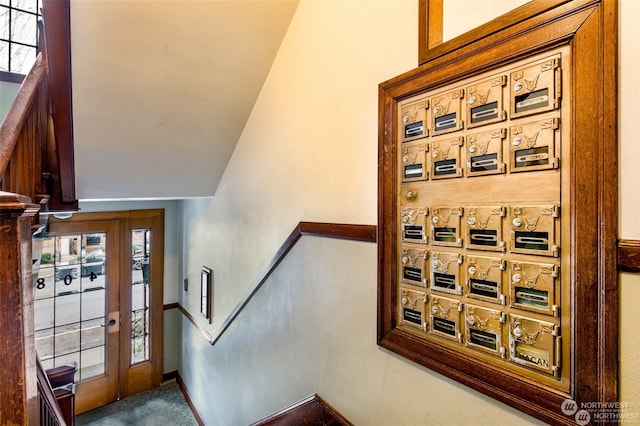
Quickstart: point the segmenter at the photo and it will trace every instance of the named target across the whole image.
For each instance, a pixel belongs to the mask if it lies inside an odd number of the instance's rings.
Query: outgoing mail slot
[[[464,137],[460,137],[440,139],[431,143],[431,152],[430,157],[431,161],[431,179],[437,179],[454,178],[462,176],[461,148],[464,142]]]
[[[431,99],[432,111],[431,127],[433,136],[463,129],[463,121],[461,116],[462,108],[462,100],[464,96],[464,90],[460,89],[454,91],[436,96]]]
[[[559,164],[556,141],[559,136],[559,117],[552,117],[547,119],[520,124],[510,127],[509,155],[510,157],[509,163],[511,172],[515,172],[550,169],[559,167]]]
[[[401,137],[404,142],[428,136],[427,123],[427,114],[426,112],[429,107],[429,101],[425,99],[419,99],[403,104],[400,108],[399,107],[402,133]]]
[[[468,176],[476,176],[505,173],[506,167],[503,160],[503,140],[506,136],[506,129],[501,128],[493,130],[479,133],[471,134],[467,136],[466,151],[467,158],[466,169]]]
[[[403,207],[401,212],[402,230],[402,241],[404,242],[426,244],[427,240],[426,234],[427,224],[428,208]]]
[[[426,155],[428,148],[428,144],[424,143],[419,143],[415,144],[409,144],[403,145],[401,159],[402,181],[405,182],[425,180],[428,178]]]
[[[511,105],[511,118],[515,118],[538,113],[554,110],[560,107],[561,89],[561,80],[560,57],[555,57],[542,60],[512,72],[510,81],[511,93],[510,97]]]
[[[559,309],[556,303],[556,292],[559,287],[558,283],[559,277],[559,266],[555,264],[549,264],[533,263],[517,261],[510,261],[510,303],[512,307],[546,314],[550,315],[559,316]]]
[[[503,239],[502,229],[503,227],[503,219],[506,215],[506,207],[498,205],[499,206],[478,206],[468,207],[465,209],[466,215],[466,244],[468,248],[475,249],[497,251],[506,251],[506,245]]]
[[[464,305],[459,301],[447,298],[432,295],[429,300],[430,322],[429,331],[434,334],[454,340],[460,343],[462,342],[462,335],[460,331],[460,314]]]
[[[430,270],[430,289],[437,291],[454,294],[462,295],[461,276],[461,272],[463,257],[461,254],[448,252],[430,252],[429,260]]]
[[[421,286],[427,286],[427,280],[425,270],[427,255],[427,251],[423,249],[412,248],[403,246],[401,250],[401,256],[400,258],[402,265],[401,281],[410,284]]]
[[[559,325],[556,323],[547,322],[511,314],[509,321],[509,332],[510,360],[515,363],[558,377],[560,370],[560,351],[561,339],[559,335]]]
[[[463,213],[463,208],[459,206],[437,206],[431,208],[431,243],[435,245],[458,247],[462,247],[461,228],[461,217]]]
[[[400,323],[426,331],[427,326],[425,312],[427,297],[426,293],[402,287],[400,287],[400,302],[399,319]]]
[[[506,315],[502,312],[497,310],[466,304],[464,308],[465,333],[465,346],[467,346],[506,358],[506,349],[502,343],[502,331],[503,325],[506,321]]]
[[[478,83],[466,88],[467,97],[467,128],[471,128],[506,120],[506,112],[503,107],[503,87],[506,85],[507,79],[506,75],[502,75]]]
[[[468,297],[479,299],[495,303],[505,304],[505,297],[502,292],[503,284],[503,278],[506,268],[506,261],[500,258],[496,258],[475,256],[466,256],[466,293]]]
[[[510,226],[511,230],[511,251],[515,253],[521,253],[542,255],[559,257],[559,249],[556,239],[560,208],[559,205],[550,205],[548,206],[511,206]]]

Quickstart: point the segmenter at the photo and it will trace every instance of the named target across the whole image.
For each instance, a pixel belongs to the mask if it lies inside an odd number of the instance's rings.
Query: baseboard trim
[[[197,410],[183,381],[178,371],[175,370],[170,372],[163,374],[163,382],[175,379],[177,384],[193,414],[199,426],[206,426],[200,414]]]
[[[325,401],[316,394],[313,394],[279,411],[256,422],[251,424],[251,426],[301,425],[314,425],[353,426],[350,422]]]

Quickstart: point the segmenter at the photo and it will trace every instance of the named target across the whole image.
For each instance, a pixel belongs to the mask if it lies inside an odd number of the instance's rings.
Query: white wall
[[[199,314],[197,289],[183,294],[180,302],[211,332],[219,326],[297,223],[302,220],[373,224],[377,223],[377,84],[417,66],[417,1],[301,1],[273,66],[214,198],[184,201],[184,270],[191,283],[198,282],[201,266],[214,268],[213,324],[208,326]],[[496,421],[511,424],[533,424],[536,420],[376,346],[376,245],[304,237],[241,318],[214,348],[208,345],[192,325],[183,319],[180,373],[206,424],[247,424],[316,391],[357,424],[490,424]]]
[[[11,106],[20,86],[20,83],[15,83],[3,81],[0,81],[0,123],[2,122],[7,113]]]
[[[214,324],[200,323],[212,332],[223,321],[299,220],[374,224],[377,220],[377,83],[417,66],[417,1],[326,1],[302,0],[271,71],[215,197],[184,201],[184,275],[197,284],[202,265],[214,268]],[[312,393],[318,393],[356,424],[379,425],[448,424],[536,424],[536,420],[385,350],[375,345],[376,311],[376,249],[372,244],[303,237],[226,335],[212,348],[192,325],[183,319],[179,370],[196,405],[208,424],[248,424]],[[640,95],[638,28],[640,5],[636,0],[622,0],[620,17],[621,41],[621,103],[620,118],[621,238],[640,238],[637,212],[640,208],[640,147],[636,142],[633,126],[639,114],[633,103]],[[640,412],[640,326],[636,300],[640,300],[640,275],[621,274],[620,400],[629,404],[629,412]],[[198,318],[198,291],[180,294],[181,303]]]
[[[164,250],[163,303],[167,304],[177,302],[179,292],[182,284],[180,269],[181,241],[181,224],[180,201],[169,200],[165,201],[99,201],[80,201],[79,208],[81,212],[116,211],[151,209],[164,209]],[[179,315],[177,309],[164,311],[163,324],[164,328],[163,341],[163,348],[163,374],[178,370],[178,342],[180,341],[179,324]]]

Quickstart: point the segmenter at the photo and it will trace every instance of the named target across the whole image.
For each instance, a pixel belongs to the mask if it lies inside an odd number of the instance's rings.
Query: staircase
[[[3,379],[3,390],[0,394],[0,425],[63,425],[69,423],[69,418],[65,420],[45,373],[38,365],[34,340],[33,297],[32,236],[46,225],[46,212],[78,210],[74,183],[70,77],[69,0],[43,0],[43,14],[47,28],[40,31],[40,51],[32,70],[23,82],[9,112],[0,125],[0,290],[4,296],[0,299],[0,375]],[[55,52],[48,56],[46,46],[54,47]]]

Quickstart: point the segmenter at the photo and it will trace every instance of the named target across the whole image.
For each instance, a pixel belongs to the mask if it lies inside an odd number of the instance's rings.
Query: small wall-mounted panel
[[[510,219],[511,239],[510,250],[514,253],[518,253],[540,255],[558,257],[560,251],[557,238],[559,225],[560,209],[559,205],[555,204],[551,205],[510,206]]]
[[[431,115],[431,123],[432,135],[434,136],[461,130],[464,126],[464,121],[462,117],[462,104],[464,97],[464,89],[460,88],[434,96],[430,101],[432,106]]]
[[[461,247],[462,243],[461,219],[464,209],[460,206],[433,206],[431,209],[431,217],[430,221],[431,225],[431,244],[440,246]]]
[[[426,315],[427,303],[427,294],[421,291],[404,287],[400,287],[400,301],[399,322],[404,325],[426,331],[427,327]]]
[[[502,340],[503,330],[503,326],[506,321],[506,314],[499,310],[487,308],[469,304],[464,305],[464,319],[465,323],[464,344],[468,347],[495,355],[505,359],[507,352]]]
[[[548,322],[522,316],[511,314],[509,324],[509,331],[510,359],[513,362],[534,370],[554,376],[558,376],[560,372],[560,343],[559,328],[556,323]]]
[[[430,289],[435,291],[460,295],[462,292],[462,268],[463,256],[458,253],[431,251],[429,260],[430,272]]]
[[[402,181],[404,182],[419,181],[429,179],[427,160],[428,144],[424,142],[419,142],[417,143],[408,143],[403,146],[401,158],[401,167],[403,171],[403,176]]]
[[[557,57],[547,58],[519,68],[511,72],[510,77],[510,90],[511,118],[517,118],[525,116],[544,112],[560,108],[561,90],[560,56]]]
[[[419,99],[405,103],[399,108],[400,114],[400,120],[402,124],[401,129],[401,139],[405,142],[425,137],[429,135],[427,124],[427,111],[429,107],[429,101],[426,99]]]
[[[406,246],[402,246],[400,259],[402,264],[401,271],[401,281],[405,283],[420,286],[427,286],[427,268],[426,261],[428,255],[426,249],[416,248]]]
[[[559,119],[556,115],[547,119],[531,121],[519,122],[509,128],[509,169],[511,173],[518,172],[550,169],[559,167],[559,155],[558,151],[559,147]]]
[[[429,209],[427,207],[405,206],[402,209],[401,225],[402,241],[408,243],[427,244],[427,226]]]
[[[460,326],[461,312],[463,307],[462,303],[457,300],[439,296],[431,296],[429,302],[430,321],[429,332],[441,337],[455,341],[459,343],[463,340]]]
[[[503,158],[503,141],[506,136],[506,129],[502,128],[467,135],[466,152],[466,176],[479,176],[505,173],[506,167]]]
[[[506,244],[503,238],[503,224],[507,210],[505,206],[499,205],[493,206],[471,206],[465,207],[466,237],[466,247],[472,249],[498,251],[502,252],[506,250]]]
[[[431,178],[435,180],[440,179],[455,178],[463,176],[461,149],[464,143],[464,138],[460,136],[434,140],[431,144],[431,148],[429,157],[430,161]]]
[[[488,257],[468,255],[465,262],[466,280],[466,293],[467,297],[504,305],[506,300],[503,290],[503,283],[507,267],[507,263],[505,259],[497,257]]]
[[[559,316],[559,307],[556,303],[556,295],[559,288],[559,266],[554,263],[536,263],[511,260],[510,265],[510,305],[515,308],[556,316]]]
[[[504,108],[503,103],[504,95],[503,90],[507,83],[507,75],[500,75],[471,85],[466,88],[467,99],[466,103],[467,109],[467,128],[471,128],[494,123],[506,120],[507,114]]]

